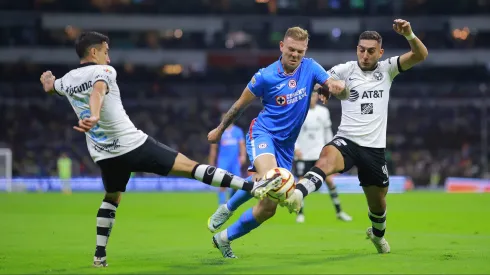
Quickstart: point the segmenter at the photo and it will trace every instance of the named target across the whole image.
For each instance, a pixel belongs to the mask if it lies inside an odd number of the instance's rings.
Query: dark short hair
[[[84,58],[92,47],[102,44],[104,42],[109,43],[109,38],[106,36],[100,33],[92,31],[88,32],[84,32],[79,35],[75,42],[75,46],[76,52],[79,57],[80,58]]]
[[[382,44],[382,38],[380,34],[378,32],[374,31],[365,31],[359,35],[359,40],[374,40],[378,42],[380,44]]]

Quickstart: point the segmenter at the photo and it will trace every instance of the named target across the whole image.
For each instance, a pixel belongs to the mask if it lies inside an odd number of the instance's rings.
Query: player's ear
[[[380,53],[379,57],[381,58],[384,53],[384,49],[382,48],[380,49]]]
[[[279,44],[280,48],[281,52],[284,46],[284,42],[282,41],[281,40]]]

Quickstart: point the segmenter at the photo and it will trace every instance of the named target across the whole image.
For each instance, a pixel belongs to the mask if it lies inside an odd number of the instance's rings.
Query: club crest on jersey
[[[292,89],[296,87],[296,85],[297,85],[295,80],[294,79],[290,79],[292,80],[289,80],[288,85],[288,87]]]
[[[260,149],[264,149],[268,146],[267,145],[266,143],[262,143],[258,145],[258,148]]]
[[[287,103],[286,96],[276,96],[276,99],[275,97],[277,105],[282,106],[286,105]]]
[[[374,80],[375,79],[379,81],[381,81],[383,78],[383,74],[380,72],[377,71],[373,73]]]
[[[107,73],[112,74],[112,71],[110,69],[106,68],[103,70],[103,71]]]
[[[255,86],[256,82],[255,76],[253,76],[251,80],[251,85],[254,86]]]

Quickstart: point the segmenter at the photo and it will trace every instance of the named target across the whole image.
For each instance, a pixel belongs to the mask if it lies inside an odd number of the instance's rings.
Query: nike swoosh
[[[215,224],[214,223],[212,224],[214,228],[217,228],[224,224],[224,221],[223,223]]]
[[[350,78],[348,79],[349,81],[356,80],[354,78]]]

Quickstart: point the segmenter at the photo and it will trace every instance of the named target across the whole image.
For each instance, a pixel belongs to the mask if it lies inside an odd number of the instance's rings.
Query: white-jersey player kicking
[[[310,170],[318,159],[321,151],[325,144],[331,141],[333,137],[332,130],[332,124],[329,110],[325,107],[318,104],[319,94],[323,86],[316,84],[310,100],[309,111],[303,124],[297,140],[295,144],[295,160],[294,167],[295,175],[301,180],[306,171]],[[350,221],[353,219],[349,215],[342,210],[336,187],[333,181],[334,175],[329,175],[325,180],[331,198],[335,208],[337,219],[344,221]],[[303,204],[296,218],[296,222],[301,223],[305,222],[304,206]]]
[[[366,197],[369,209],[368,214],[372,224],[367,230],[367,236],[375,246],[379,253],[390,253],[390,247],[384,237],[386,226],[386,202],[385,198],[388,190],[389,180],[385,157],[387,118],[389,96],[393,79],[400,73],[407,70],[426,59],[428,52],[426,47],[413,33],[409,22],[401,19],[395,19],[393,29],[408,40],[411,50],[404,54],[379,61],[383,54],[381,35],[374,31],[367,31],[360,34],[357,50],[358,60],[335,66],[328,72],[336,79],[344,80],[346,84],[346,92],[351,95],[341,97],[342,113],[341,123],[334,139],[323,148],[319,159],[315,165],[317,173],[320,169],[322,174],[307,172],[303,180],[299,181],[295,191],[291,197],[283,203],[292,212],[298,211],[304,198],[310,193],[319,189],[328,175],[349,170],[355,165],[358,169],[358,177]]]
[[[254,183],[243,179],[219,168],[212,166],[198,163],[150,137],[142,131],[137,129],[127,115],[122,104],[120,93],[116,80],[117,72],[113,67],[107,65],[110,61],[108,53],[109,49],[109,38],[97,32],[84,32],[77,38],[75,47],[80,60],[79,66],[68,73],[60,79],[56,79],[50,71],[43,73],[40,79],[45,92],[66,97],[72,106],[78,118],[78,125],[74,129],[85,134],[88,149],[91,156],[101,169],[102,179],[106,193],[97,215],[97,227],[96,248],[94,258],[94,267],[107,267],[106,254],[106,245],[115,220],[115,213],[132,172],[146,172],[166,176],[170,174],[196,179],[209,185],[220,187],[227,187],[249,191],[253,196],[262,199],[270,189],[279,187],[282,180],[280,175]]]

